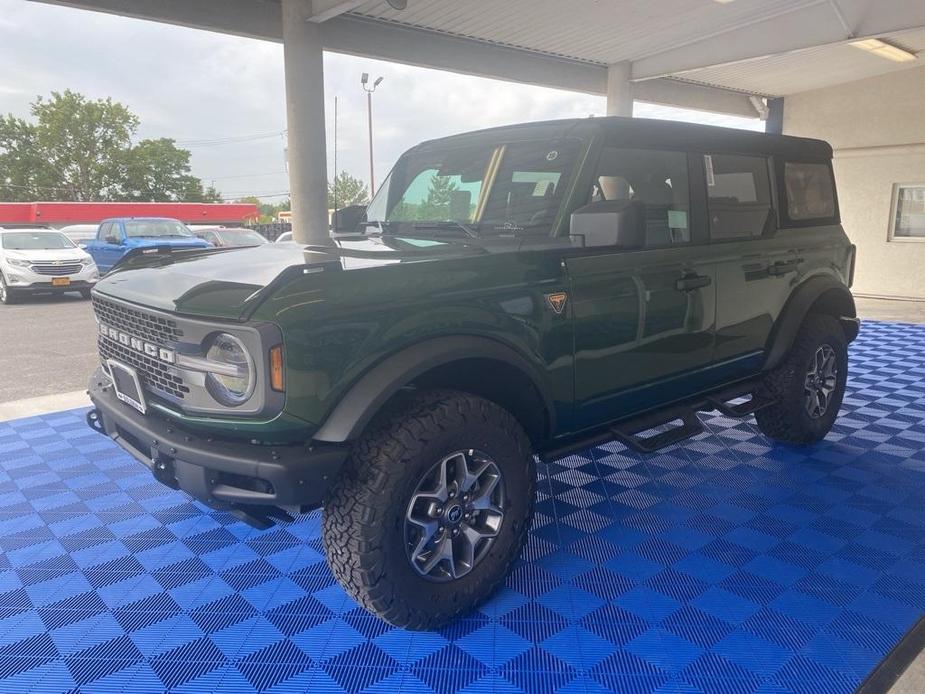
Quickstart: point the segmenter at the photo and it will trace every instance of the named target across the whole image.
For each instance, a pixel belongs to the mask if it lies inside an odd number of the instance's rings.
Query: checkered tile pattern
[[[613,443],[541,467],[536,521],[525,553],[500,591],[480,610],[435,633],[413,633],[391,628],[357,608],[334,581],[324,561],[317,512],[292,525],[259,532],[165,488],[113,444],[86,428],[80,411],[0,424],[0,692],[67,691],[456,692],[851,692],[925,609],[925,327],[868,323],[852,349],[852,372],[843,414],[829,440],[810,448],[774,447],[748,422],[708,416],[708,433],[659,455],[642,458]]]

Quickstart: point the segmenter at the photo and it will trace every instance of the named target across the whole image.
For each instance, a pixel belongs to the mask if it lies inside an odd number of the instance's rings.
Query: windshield
[[[183,224],[179,222],[170,220],[141,220],[137,221],[127,221],[125,224],[126,233],[128,237],[193,237],[192,232]]]
[[[368,208],[367,217],[370,223],[378,222],[424,228],[430,225],[446,225],[464,231],[476,229],[480,232],[531,229],[548,232],[556,218],[575,165],[581,144],[577,139],[566,140],[476,144],[460,146],[431,146],[406,153],[398,162]]]
[[[256,231],[245,229],[223,229],[215,232],[227,245],[258,245],[267,243],[266,239]]]
[[[75,244],[61,233],[55,232],[5,232],[0,235],[2,242],[2,248],[10,250],[57,250],[74,248]]]

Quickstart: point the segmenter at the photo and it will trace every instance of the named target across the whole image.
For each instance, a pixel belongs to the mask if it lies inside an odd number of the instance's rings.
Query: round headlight
[[[206,356],[207,360],[223,366],[207,374],[207,387],[211,395],[222,404],[233,407],[243,404],[252,396],[255,384],[253,361],[242,342],[234,336],[224,333],[218,333],[211,338]]]

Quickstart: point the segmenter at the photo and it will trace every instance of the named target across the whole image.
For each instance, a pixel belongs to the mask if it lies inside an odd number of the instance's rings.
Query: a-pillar
[[[607,116],[618,116],[633,117],[633,89],[631,63],[627,62],[622,62],[608,66],[607,73]]]
[[[288,160],[293,222],[293,240],[303,243],[321,245],[331,243],[327,207],[327,178],[323,62],[323,55],[319,23],[307,21],[312,14],[312,0],[282,0],[282,33],[283,37],[288,130]]]

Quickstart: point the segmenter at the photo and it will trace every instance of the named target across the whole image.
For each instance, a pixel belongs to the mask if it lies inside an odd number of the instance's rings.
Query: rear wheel
[[[788,443],[803,444],[812,443],[823,439],[832,428],[842,403],[848,373],[847,342],[841,326],[835,318],[821,314],[810,314],[806,319],[789,353],[783,362],[765,377],[764,388],[776,403],[756,412],[755,417],[760,430],[771,438]]]
[[[363,607],[394,625],[414,629],[431,629],[476,606],[491,594],[504,577],[524,544],[531,516],[535,490],[535,471],[527,436],[511,414],[493,403],[458,391],[434,391],[414,396],[384,417],[356,444],[351,459],[324,507],[324,539],[328,562],[337,580]]]
[[[89,300],[91,297],[91,290],[89,289],[81,289],[80,291],[80,295],[81,295],[83,299]]]

